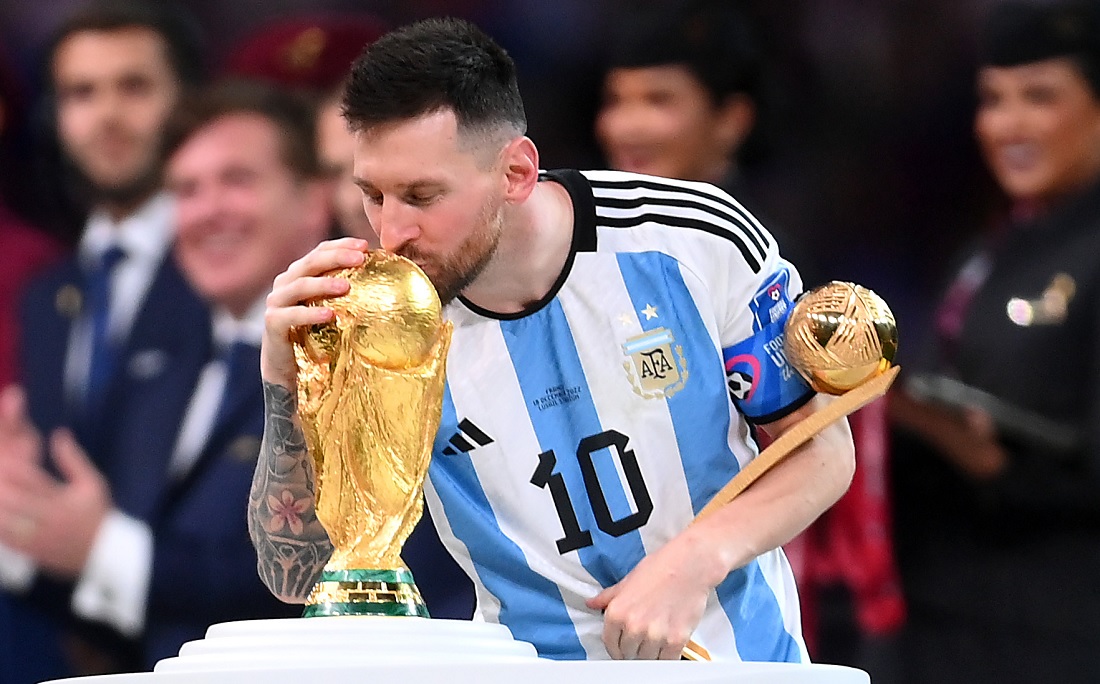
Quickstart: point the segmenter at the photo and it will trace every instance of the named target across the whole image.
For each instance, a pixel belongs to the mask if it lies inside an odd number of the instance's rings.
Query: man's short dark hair
[[[624,13],[616,25],[615,34],[611,41],[608,68],[643,68],[682,64],[695,75],[706,88],[715,104],[721,104],[728,95],[742,93],[758,101],[761,95],[762,56],[758,29],[753,20],[732,0],[689,0],[673,2],[658,2],[643,9]]]
[[[158,34],[165,43],[168,60],[180,83],[188,87],[197,87],[206,75],[204,43],[201,30],[196,20],[181,7],[171,2],[159,0],[96,0],[83,6],[64,20],[53,36],[50,46],[48,64],[52,67],[58,49],[68,39],[77,34],[89,32],[109,32],[132,28],[143,28]]]
[[[517,83],[515,64],[505,50],[478,28],[467,21],[450,18],[436,18],[421,21],[390,32],[366,48],[353,65],[345,87],[343,111],[352,130],[361,131],[380,124],[406,120],[448,109],[454,112],[461,131],[493,135],[503,130],[519,135],[526,131],[526,116]]]
[[[299,180],[321,179],[324,173],[317,154],[314,138],[315,107],[305,96],[259,81],[231,80],[221,82],[186,97],[180,107],[169,119],[164,138],[164,159],[171,157],[183,144],[200,130],[219,118],[235,114],[254,114],[271,122],[277,129],[282,160]]]

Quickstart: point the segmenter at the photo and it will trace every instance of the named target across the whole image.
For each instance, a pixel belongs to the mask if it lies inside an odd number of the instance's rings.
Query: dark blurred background
[[[901,358],[918,343],[930,305],[954,253],[984,227],[996,206],[995,193],[980,164],[971,134],[973,47],[976,30],[992,0],[751,0],[745,3],[763,25],[771,72],[771,104],[764,118],[768,155],[745,171],[752,179],[766,214],[817,256],[822,275],[859,281],[886,296],[898,316],[902,341]],[[530,120],[530,135],[540,147],[544,168],[604,166],[591,131],[600,92],[602,50],[614,17],[638,7],[638,0],[192,0],[185,3],[197,16],[208,36],[210,69],[215,73],[236,42],[267,20],[301,14],[373,14],[394,26],[434,14],[470,18],[498,39],[517,60]],[[78,0],[1,0],[0,33],[31,112],[40,111],[41,57],[53,26]],[[50,216],[50,200],[26,191],[21,208],[64,237],[74,237],[79,226]],[[32,145],[21,139],[2,173],[25,185],[35,162]],[[26,140],[43,122],[32,120]]]

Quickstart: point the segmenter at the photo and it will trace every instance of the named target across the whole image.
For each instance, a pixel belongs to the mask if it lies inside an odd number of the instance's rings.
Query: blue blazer
[[[231,620],[300,616],[303,608],[279,603],[260,581],[246,523],[247,501],[263,431],[264,409],[257,348],[252,359],[227,380],[230,395],[202,452],[185,476],[173,479],[168,470],[178,432],[201,370],[212,355],[209,315],[202,306],[176,305],[147,306],[137,321],[121,367],[127,372],[110,383],[108,419],[93,433],[79,435],[96,447],[89,452],[110,481],[115,505],[126,513],[147,522],[153,530],[154,553],[144,634],[137,644],[106,629],[77,623],[81,633],[127,668],[150,669],[160,659],[176,655],[184,642],[202,638],[209,624]],[[35,288],[27,302],[26,313],[46,308],[55,315],[24,331],[44,341],[26,345],[27,368],[37,376],[36,391],[28,385],[33,419],[44,430],[64,423],[73,414],[55,398],[61,396],[63,363],[54,363],[47,373],[48,345],[62,359],[72,318],[56,305],[64,288],[76,286],[79,270],[65,278],[54,274],[47,287]],[[434,617],[470,618],[473,607],[473,586],[443,548],[430,521],[425,519],[412,534],[403,553]],[[183,301],[167,297],[169,292],[194,297],[169,261],[149,296],[148,302]],[[39,581],[31,600],[67,614],[72,588]]]
[[[84,276],[74,256],[41,275],[29,287],[22,302],[20,361],[30,417],[44,435],[61,426],[71,427],[89,456],[107,478],[117,505],[124,511],[146,521],[151,500],[164,488],[164,475],[185,409],[210,350],[210,314],[168,256],[156,273],[122,351],[118,365],[107,386],[102,419],[92,423],[81,420],[80,411],[65,397],[64,377],[71,326],[80,317],[85,288]],[[0,674],[0,682],[39,681],[45,667],[50,677],[69,674],[62,658],[56,656],[57,624],[67,624],[124,668],[135,666],[137,651],[133,645],[104,627],[80,622],[69,613],[72,585],[41,577],[25,600],[0,595],[0,640],[23,654]],[[127,414],[133,396],[147,394],[149,387],[158,387],[158,402],[143,414],[147,420],[139,426]],[[33,635],[21,628],[26,623],[39,626]]]
[[[264,408],[259,366],[259,349],[255,349],[249,363],[227,379],[227,400],[198,459],[184,476],[175,479],[165,476],[149,482],[141,499],[128,502],[153,527],[154,552],[142,656],[144,667],[149,668],[160,659],[176,655],[184,642],[202,638],[209,624],[234,620],[300,616],[302,607],[284,604],[274,597],[258,578],[256,555],[249,538],[246,518],[248,498],[264,426]],[[120,433],[136,441],[142,425],[156,417],[156,406],[169,389],[151,385],[146,392],[135,392],[125,410],[130,427]]]
[[[211,434],[197,461],[184,477],[158,489],[149,519],[154,529],[154,556],[144,646],[144,666],[150,669],[157,660],[177,654],[184,642],[201,638],[210,624],[232,620],[301,616],[302,607],[280,603],[261,582],[256,569],[256,555],[247,531],[247,502],[263,434],[264,407],[258,348],[253,348],[248,362],[233,371],[227,382],[227,396]],[[442,545],[429,519],[422,522],[410,537],[404,555],[434,617],[470,618],[473,607],[473,586]],[[125,412],[136,428],[123,434],[135,434],[159,401],[155,387],[147,395],[135,394],[131,405]]]
[[[209,352],[210,318],[206,307],[186,282],[170,256],[166,257],[154,278],[122,351],[121,359],[106,389],[104,420],[95,425],[80,425],[80,412],[69,402],[64,390],[64,377],[71,326],[80,317],[85,285],[83,274],[74,256],[36,279],[27,290],[22,305],[20,362],[31,418],[45,435],[61,425],[74,428],[81,444],[101,467],[111,467],[106,461],[104,447],[117,428],[120,412],[114,409],[137,383],[172,382],[177,391],[172,404],[164,407],[163,414],[178,420]],[[178,427],[169,425],[168,434],[156,435],[162,439],[174,440]]]

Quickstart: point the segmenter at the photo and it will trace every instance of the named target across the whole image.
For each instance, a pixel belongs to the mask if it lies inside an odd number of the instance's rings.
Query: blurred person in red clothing
[[[0,388],[17,381],[16,345],[17,305],[25,283],[43,267],[61,254],[63,247],[42,232],[26,223],[6,202],[8,188],[4,186],[0,201],[0,253],[3,257],[3,265],[0,269]],[[23,102],[19,85],[5,57],[0,54],[0,174],[6,182],[18,173],[8,152],[13,131],[17,129],[23,117]]]
[[[0,195],[0,310],[0,388],[19,380],[17,351],[18,327],[18,309],[25,287],[41,268],[61,257],[63,246],[27,223],[8,206],[5,197]],[[0,594],[0,662],[5,664],[4,671],[0,672],[0,680],[8,681],[8,675],[18,677],[22,674],[33,680],[63,674],[62,670],[53,669],[48,661],[60,656],[53,626],[46,617],[36,612],[21,612],[18,617],[19,627],[30,640],[38,645],[41,659],[23,659],[22,670],[12,671],[6,664],[15,662],[20,655],[8,638],[7,625],[16,620],[10,613],[12,606]],[[0,173],[7,182],[16,172],[9,154],[12,131],[20,125],[23,113],[21,91],[6,61],[0,57]],[[0,405],[0,412],[6,412],[8,407]]]
[[[352,163],[354,140],[342,115],[340,99],[340,87],[354,60],[366,46],[384,33],[386,26],[381,20],[367,14],[359,13],[354,15],[306,15],[281,19],[265,24],[248,35],[235,47],[226,63],[226,71],[231,75],[265,80],[312,95],[317,101],[316,139],[319,156],[331,180],[331,198],[336,222],[334,233],[366,239],[376,249],[378,240],[363,210],[361,190],[352,182]]]

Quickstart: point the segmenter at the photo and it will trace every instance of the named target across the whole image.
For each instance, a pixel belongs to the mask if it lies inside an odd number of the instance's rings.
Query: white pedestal
[[[509,631],[500,625],[449,620],[377,617],[327,617],[323,618],[245,621],[217,624],[210,628],[205,639],[184,644],[179,656],[159,661],[153,672],[56,680],[73,684],[269,684],[280,681],[319,681],[328,684],[361,684],[365,682],[414,682],[418,684],[611,684],[615,682],[645,684],[870,684],[866,672],[838,666],[770,663],[670,662],[556,662],[538,658],[532,645],[513,640]]]

